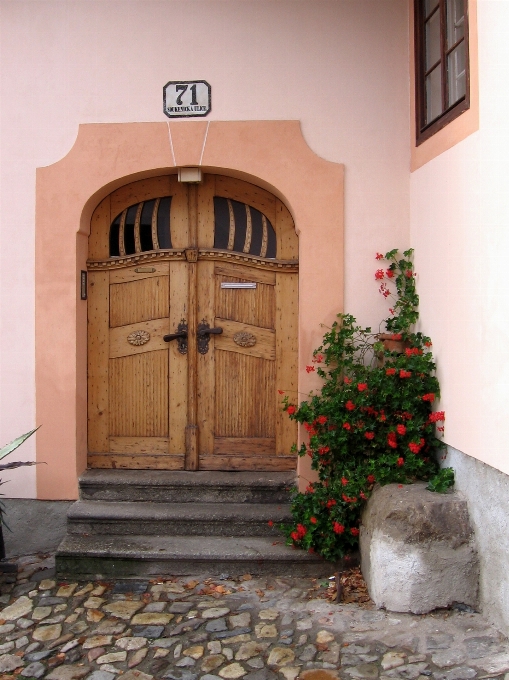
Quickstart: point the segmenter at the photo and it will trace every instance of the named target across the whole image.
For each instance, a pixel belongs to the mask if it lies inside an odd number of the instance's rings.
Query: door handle
[[[212,334],[222,334],[223,332],[223,328],[219,327],[205,329],[199,327],[198,330],[198,336],[201,337]]]
[[[210,328],[210,325],[204,320],[197,326],[197,342],[198,352],[203,355],[208,352],[210,336],[211,334],[218,335],[223,333],[223,329],[220,327]]]
[[[163,341],[168,342],[175,340],[177,340],[178,346],[177,348],[180,354],[186,354],[188,345],[187,339],[188,337],[188,327],[186,322],[183,318],[181,322],[178,326],[176,333],[170,334],[163,336]]]

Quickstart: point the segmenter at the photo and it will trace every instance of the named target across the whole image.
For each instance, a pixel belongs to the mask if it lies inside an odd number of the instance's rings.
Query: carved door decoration
[[[175,176],[153,178],[122,187],[102,201],[93,214],[89,244],[89,434],[89,466],[105,468],[210,469],[239,470],[283,470],[295,468],[296,459],[290,448],[296,440],[296,427],[281,410],[280,389],[295,396],[297,387],[298,245],[291,216],[285,206],[271,194],[251,184],[222,176],[206,175],[200,184],[181,184]]]

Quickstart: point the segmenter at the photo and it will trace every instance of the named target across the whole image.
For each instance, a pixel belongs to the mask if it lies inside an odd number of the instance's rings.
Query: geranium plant
[[[376,270],[375,278],[382,281],[380,293],[395,300],[384,326],[392,335],[386,336],[372,333],[371,329],[358,326],[353,315],[341,314],[324,336],[322,344],[314,353],[308,372],[316,371],[323,381],[321,390],[299,405],[284,397],[284,408],[291,418],[303,424],[308,436],[298,452],[300,456],[310,455],[313,469],[318,472],[318,481],[309,485],[304,493],[295,491],[292,498],[293,523],[284,528],[289,543],[318,553],[328,560],[335,561],[357,548],[361,511],[375,484],[399,483],[406,484],[419,480],[432,480],[429,489],[444,490],[454,482],[451,472],[439,471],[437,459],[444,444],[436,437],[436,429],[443,431],[444,412],[433,410],[433,404],[440,394],[429,337],[411,331],[419,316],[411,249],[398,258],[398,250],[392,250],[384,256],[377,254],[377,260],[387,260],[388,268]],[[401,341],[401,352],[386,349],[380,337]]]

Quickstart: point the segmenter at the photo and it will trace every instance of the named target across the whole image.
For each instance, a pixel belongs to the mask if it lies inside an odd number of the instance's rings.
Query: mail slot
[[[257,289],[257,282],[221,282],[221,289]]]

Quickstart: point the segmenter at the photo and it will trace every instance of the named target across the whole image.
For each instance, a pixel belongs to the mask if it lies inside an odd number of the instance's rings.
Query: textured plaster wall
[[[483,0],[478,5],[479,93],[480,130],[415,171],[411,179],[411,242],[416,251],[416,267],[421,304],[422,329],[432,337],[442,388],[442,400],[436,407],[446,411],[445,441],[451,446],[509,474],[507,446],[509,439],[509,363],[504,359],[509,340],[509,317],[507,312],[509,239],[509,177],[507,163],[509,155],[509,129],[507,125],[508,90],[499,85],[509,79],[509,45],[505,28],[509,20],[509,3]]]
[[[478,460],[449,447],[443,466],[454,467],[456,481],[455,488],[462,492],[467,501],[471,522],[474,528],[480,565],[479,603],[481,612],[503,632],[509,635],[509,477]]]
[[[80,123],[166,121],[162,111],[162,86],[171,79],[206,79],[212,86],[212,112],[207,120],[299,119],[306,141],[322,158],[346,164],[345,241],[346,308],[367,324],[376,323],[385,309],[372,281],[374,251],[408,243],[409,203],[409,157],[408,10],[406,0],[279,0],[171,0],[42,0],[38,2],[1,0],[0,5],[1,186],[0,191],[0,441],[4,443],[34,425],[34,266],[35,168],[55,163],[71,149]],[[13,472],[8,495],[26,497],[35,496],[35,469],[29,468]],[[17,456],[34,459],[34,442],[28,441]],[[314,177],[309,175],[309,192],[313,191]],[[322,292],[333,299],[334,289]]]

